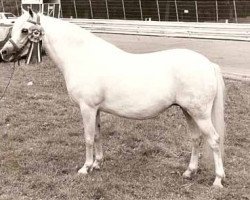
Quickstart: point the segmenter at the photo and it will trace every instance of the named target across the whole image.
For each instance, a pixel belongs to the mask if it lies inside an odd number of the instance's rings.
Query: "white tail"
[[[223,158],[224,152],[224,139],[225,129],[224,114],[225,88],[224,82],[223,80],[221,71],[218,65],[215,65],[215,69],[217,80],[217,94],[215,98],[212,110],[212,121],[214,126],[216,130],[220,136],[220,148],[221,150],[222,156]]]
[[[224,82],[223,80],[221,71],[218,65],[214,64],[214,67],[217,80],[217,93],[215,98],[214,101],[212,109],[212,122],[216,130],[220,137],[220,148],[222,156],[223,159],[224,153],[224,135],[225,131],[224,112],[224,105],[225,87]],[[204,158],[206,161],[206,163],[212,163],[214,162],[209,162],[213,160],[212,151],[210,147],[209,147],[207,141],[204,150]],[[213,166],[212,165],[208,166],[209,164],[207,165],[209,168]]]

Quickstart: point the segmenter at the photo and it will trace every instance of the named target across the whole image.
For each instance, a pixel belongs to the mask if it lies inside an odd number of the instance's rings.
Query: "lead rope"
[[[6,93],[9,86],[14,75],[15,70],[16,66],[16,62],[14,62],[12,69],[12,71],[9,79],[7,85],[6,85],[2,94],[0,98],[0,102],[2,100]]]

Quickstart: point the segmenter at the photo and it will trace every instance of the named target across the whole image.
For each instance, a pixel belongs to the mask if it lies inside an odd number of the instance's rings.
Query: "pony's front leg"
[[[93,169],[100,169],[100,166],[103,158],[102,141],[102,137],[100,131],[100,111],[97,111],[96,122],[96,127],[95,144],[95,160],[93,164]]]
[[[90,170],[91,172],[94,160],[94,141],[96,129],[96,119],[97,109],[90,107],[84,104],[85,105],[80,105],[82,117],[83,117],[84,131],[85,140],[86,150],[86,160],[84,165],[78,172],[82,174],[87,174]]]

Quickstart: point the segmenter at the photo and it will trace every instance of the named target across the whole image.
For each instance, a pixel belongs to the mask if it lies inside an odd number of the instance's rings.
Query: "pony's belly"
[[[136,100],[127,102],[128,101],[119,101],[112,103],[107,102],[102,104],[100,107],[100,110],[109,113],[117,115],[122,117],[134,119],[145,119],[152,118],[156,116],[165,110],[173,104],[173,101],[168,101],[165,99],[163,100],[153,101],[146,101],[148,100],[140,101]]]
[[[174,103],[175,99],[174,85],[172,80],[165,75],[167,73],[156,74],[156,71],[153,77],[148,74],[143,76],[143,74],[136,76],[131,76],[125,79],[121,75],[121,79],[117,79],[111,78],[109,84],[105,85],[106,90],[104,93],[104,99],[100,106],[100,109],[106,112],[118,115],[123,117],[137,119],[144,119],[151,118],[157,115],[168,107]]]
[[[132,119],[141,119],[139,120],[145,119],[149,119],[155,117],[160,113],[164,111],[167,107],[165,107],[160,109],[154,110],[156,109],[139,110],[138,109],[134,110],[129,110],[125,108],[121,109],[114,109],[106,107],[101,107],[100,110],[108,113],[113,114],[118,116],[127,118]]]

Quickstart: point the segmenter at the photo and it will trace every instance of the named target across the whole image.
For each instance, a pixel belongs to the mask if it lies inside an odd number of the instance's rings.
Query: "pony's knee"
[[[96,133],[98,134],[95,134],[94,138],[94,142],[99,143],[101,142],[101,137],[100,133]]]
[[[93,146],[94,144],[94,138],[90,137],[86,137],[85,140],[86,146]]]
[[[192,140],[192,144],[194,148],[198,148],[201,147],[202,141],[202,137],[200,133],[194,133],[196,134],[192,134],[191,138]]]
[[[207,138],[209,145],[213,151],[219,151],[220,149],[220,136],[218,134],[214,134],[213,136],[208,137],[208,140]]]

